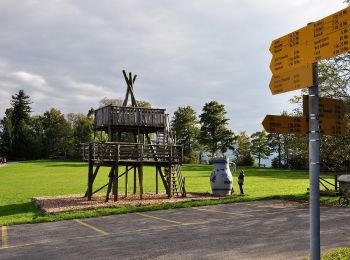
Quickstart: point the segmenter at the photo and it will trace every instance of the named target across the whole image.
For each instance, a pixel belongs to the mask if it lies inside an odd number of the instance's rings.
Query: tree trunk
[[[281,168],[281,145],[279,142],[278,147],[278,167]]]

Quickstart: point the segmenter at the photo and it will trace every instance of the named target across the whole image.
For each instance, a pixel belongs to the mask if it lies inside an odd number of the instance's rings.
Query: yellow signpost
[[[326,99],[319,99],[318,92],[318,69],[317,62],[323,59],[327,59],[350,51],[350,6],[342,10],[277,39],[272,42],[269,49],[272,55],[270,66],[273,76],[270,83],[270,89],[273,95],[305,87],[309,87],[309,100],[304,103],[304,117],[299,117],[277,116],[267,115],[262,123],[266,131],[274,133],[301,134],[309,133],[309,165],[310,183],[309,187],[310,191],[310,260],[316,260],[320,259],[320,202],[319,185],[320,163],[320,133],[327,135],[345,135],[345,125],[343,118],[345,111],[344,105],[337,101]],[[313,70],[307,70],[310,66]]]
[[[277,74],[292,70],[303,65],[310,63],[312,50],[312,46],[309,46],[308,42],[311,37],[311,32],[308,27],[304,27],[300,29],[275,40],[271,43],[270,50],[273,56],[270,64],[270,68],[273,74]]]
[[[309,25],[308,26],[308,30],[312,32],[313,39],[310,39],[313,49],[312,63],[320,60],[329,58],[349,51],[350,49],[349,35],[350,23],[350,7],[346,8]]]
[[[270,68],[273,74],[277,74],[292,70],[296,68],[307,64],[311,65],[311,64],[320,60],[329,58],[350,51],[350,43],[349,39],[350,35],[350,7],[348,7],[338,12],[306,26],[298,30],[274,40],[271,44],[270,51],[273,56],[270,64]]]
[[[308,127],[306,118],[302,117],[281,116],[277,115],[267,115],[263,121],[262,124],[264,128],[267,132],[273,133],[290,134],[306,134],[308,131]]]
[[[269,86],[272,94],[274,95],[299,89],[312,86],[313,82],[312,70],[312,66],[310,65],[306,65],[297,68],[291,71],[282,73],[275,75],[272,76]]]

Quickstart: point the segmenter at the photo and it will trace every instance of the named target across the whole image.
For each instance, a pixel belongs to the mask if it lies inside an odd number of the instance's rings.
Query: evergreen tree
[[[11,157],[11,156],[13,152],[13,137],[14,131],[12,123],[12,114],[13,108],[10,108],[6,109],[4,118],[0,121],[0,138],[1,142],[0,149],[0,155],[2,156],[6,156]]]
[[[195,161],[195,156],[196,148],[198,148],[198,138],[199,132],[198,121],[195,110],[190,106],[185,107],[179,107],[174,113],[171,123],[171,129],[176,133],[177,143],[181,144],[183,145],[184,161],[188,163]]]
[[[224,105],[220,104],[216,101],[212,101],[203,105],[202,113],[199,117],[201,126],[200,131],[200,141],[203,146],[210,152],[213,158],[219,150],[222,153],[226,152],[228,148],[233,149],[234,145],[235,138],[234,133],[229,129],[227,127],[229,119],[226,117],[226,113]]]
[[[10,118],[13,129],[12,142],[12,151],[8,156],[12,159],[21,160],[31,158],[31,139],[29,125],[31,109],[30,104],[32,103],[29,96],[25,94],[24,90],[20,90],[17,94],[13,95],[10,102],[12,106],[11,120]]]

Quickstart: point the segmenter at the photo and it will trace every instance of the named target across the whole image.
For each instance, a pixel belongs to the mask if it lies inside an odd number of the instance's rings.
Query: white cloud
[[[247,129],[249,133],[261,129],[261,122],[265,115],[277,113],[289,108],[288,100],[294,93],[272,96],[268,87],[271,74],[268,67],[271,57],[268,48],[272,40],[332,13],[346,6],[342,1],[326,0],[322,1],[312,0],[283,1],[271,0],[229,0],[157,1],[153,0],[107,1],[90,1],[46,0],[24,1],[20,4],[10,0],[2,0],[0,4],[0,114],[8,106],[11,95],[23,88],[32,98],[34,111],[39,114],[53,106],[65,113],[72,112],[86,112],[91,106],[96,107],[100,99],[104,97],[113,98],[124,97],[126,86],[121,70],[125,69],[138,75],[135,86],[136,98],[147,100],[155,106],[166,108],[171,113],[179,106],[192,105],[199,113],[205,102],[216,99],[225,105],[231,120],[230,126],[236,133]]]
[[[24,83],[28,83],[36,87],[42,87],[46,85],[46,80],[41,76],[33,74],[23,71],[18,71],[13,73],[13,75],[18,79],[24,82]]]

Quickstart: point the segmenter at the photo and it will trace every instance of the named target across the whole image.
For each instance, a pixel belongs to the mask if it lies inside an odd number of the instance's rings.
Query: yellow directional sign
[[[344,120],[340,119],[330,118],[320,118],[319,123],[320,129],[320,133],[324,135],[341,136],[345,135],[346,127]]]
[[[271,43],[270,50],[273,56],[270,65],[270,69],[274,75],[288,71],[307,64],[311,64],[320,60],[336,56],[346,52],[350,51],[350,43],[349,39],[350,35],[350,6],[344,9],[291,33],[277,39]]]
[[[273,41],[272,42],[269,49],[272,55],[276,55],[283,56],[288,53],[290,49],[295,48],[301,46],[305,44],[309,41],[310,37],[308,34],[307,26],[306,26],[302,28],[286,35],[279,38]]]
[[[315,62],[323,59],[327,59],[341,54],[350,51],[349,31],[350,32],[349,25],[348,27],[325,36],[315,38],[312,45],[313,47],[313,52],[312,61]]]
[[[320,60],[329,58],[340,54],[346,52],[350,50],[349,40],[350,12],[350,7],[349,7],[342,10],[324,18],[312,24],[308,25],[308,30],[312,32],[313,37],[311,45],[313,46],[313,62]]]
[[[341,120],[343,120],[345,113],[346,112],[344,103],[342,100],[323,97],[319,97],[319,117],[320,119],[325,118],[331,118]],[[303,112],[304,116],[308,117],[308,110],[309,106],[308,101],[308,96],[304,94],[303,99]]]
[[[321,134],[325,135],[340,136],[345,134],[346,129],[346,125],[344,120],[345,110],[345,106],[342,100],[323,97],[319,97],[319,125]],[[309,106],[308,101],[308,96],[304,94],[303,99],[303,111],[304,117],[308,118],[308,110]]]
[[[292,134],[306,134],[308,131],[308,127],[306,118],[302,117],[281,116],[275,115],[267,115],[263,121],[262,124],[264,128],[267,132],[273,133]]]
[[[303,28],[277,39],[272,42],[270,47],[270,51],[273,55],[270,65],[270,68],[273,74],[282,73],[296,68],[300,66],[305,64],[310,63],[312,51],[312,47],[308,43],[309,39],[312,37],[311,32],[307,27],[303,27]]]
[[[272,76],[269,86],[271,91],[273,95],[282,93],[299,89],[307,87],[311,87],[313,84],[313,80],[312,65],[304,65],[293,70],[275,75]]]

